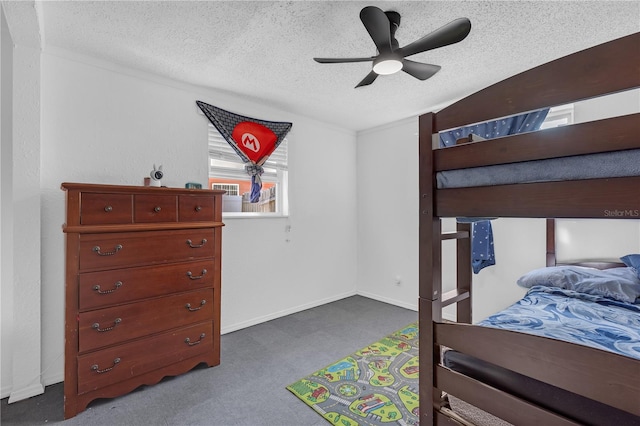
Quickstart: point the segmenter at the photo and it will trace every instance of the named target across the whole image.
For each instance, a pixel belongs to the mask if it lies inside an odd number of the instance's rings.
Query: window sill
[[[223,212],[222,216],[223,220],[230,219],[271,219],[288,218],[289,216],[288,214],[276,213],[271,213],[249,212],[240,213],[232,212]]]

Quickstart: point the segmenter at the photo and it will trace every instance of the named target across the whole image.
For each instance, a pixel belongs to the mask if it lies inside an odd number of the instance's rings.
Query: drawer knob
[[[96,246],[92,249],[97,255],[102,256],[109,256],[114,255],[124,247],[120,244],[117,244],[112,251],[108,251],[102,252],[100,246]]]
[[[199,206],[196,206],[194,210],[197,212],[200,212],[202,209],[202,207],[198,205]]]
[[[107,212],[107,213],[112,211],[113,209],[113,207],[109,205],[104,207],[104,211]]]
[[[206,300],[203,299],[200,303],[200,306],[196,307],[197,308],[192,308],[190,303],[186,303],[185,308],[192,312],[200,310],[206,303]]]
[[[199,337],[199,340],[192,342],[191,342],[189,337],[188,336],[185,340],[185,343],[190,346],[193,346],[201,343],[201,342],[205,336],[205,333],[201,333]]]
[[[115,358],[113,362],[113,366],[100,370],[98,365],[96,364],[95,364],[91,366],[91,370],[92,370],[100,374],[110,371],[119,363],[121,362],[121,359],[119,358]]]
[[[201,244],[193,244],[192,240],[191,239],[187,239],[186,242],[191,248],[200,248],[204,246],[207,242],[207,239],[202,238]]]
[[[95,285],[93,288],[94,292],[95,291],[99,294],[109,294],[114,292],[124,284],[120,281],[118,281],[114,284],[114,288],[109,290],[101,290],[101,289],[100,285]]]
[[[122,321],[121,318],[116,318],[112,326],[101,329],[99,323],[94,323],[92,326],[92,328],[99,332],[105,332],[113,330],[118,324]]]
[[[207,270],[205,269],[203,269],[200,276],[193,276],[191,271],[189,271],[185,274],[190,278],[188,279],[195,280],[202,279],[207,272]]]
[[[159,212],[161,211],[161,207],[159,206],[155,206],[154,208],[154,212],[158,213]]]

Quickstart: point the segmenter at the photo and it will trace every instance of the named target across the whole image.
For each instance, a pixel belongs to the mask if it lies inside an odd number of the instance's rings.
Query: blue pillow
[[[568,265],[564,266],[548,267],[534,270],[519,278],[517,282],[521,287],[529,288],[538,285],[572,290],[583,293],[600,296],[629,303],[635,303],[637,298],[640,298],[640,279],[633,268],[613,268],[605,270],[600,270],[593,268]]]
[[[635,270],[638,277],[640,280],[640,254],[629,254],[619,259],[625,264],[625,265],[634,269]]]

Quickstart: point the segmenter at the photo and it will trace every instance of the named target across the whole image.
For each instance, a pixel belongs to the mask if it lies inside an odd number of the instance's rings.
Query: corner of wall
[[[2,389],[3,393],[10,391],[10,403],[42,393],[44,389],[41,379],[42,336],[41,325],[41,279],[40,172],[41,114],[41,52],[39,48],[11,44],[7,52],[4,36],[2,58],[10,58],[9,64],[2,63],[3,105],[3,131],[1,180],[2,192],[2,276],[3,308],[9,303],[12,311],[9,319],[3,310],[3,317],[8,323],[2,322],[2,358],[9,357],[9,362],[3,361],[3,386],[8,381],[9,385]],[[5,98],[4,84],[11,88],[10,100]],[[5,134],[4,125],[10,123],[10,133]],[[18,25],[23,35],[27,31]],[[10,116],[5,115],[6,109],[10,109]],[[9,174],[7,170],[9,162],[11,169]],[[8,21],[7,28],[12,29]],[[10,38],[15,41],[12,32]],[[5,73],[9,73],[10,77],[5,77]],[[8,367],[9,373],[4,371]]]

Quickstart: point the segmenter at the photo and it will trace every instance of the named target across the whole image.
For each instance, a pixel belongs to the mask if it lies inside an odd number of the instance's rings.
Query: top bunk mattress
[[[437,189],[502,185],[526,183],[606,178],[636,176],[640,176],[640,149],[626,150],[585,155],[564,157],[515,163],[461,169],[444,171],[437,173]]]

